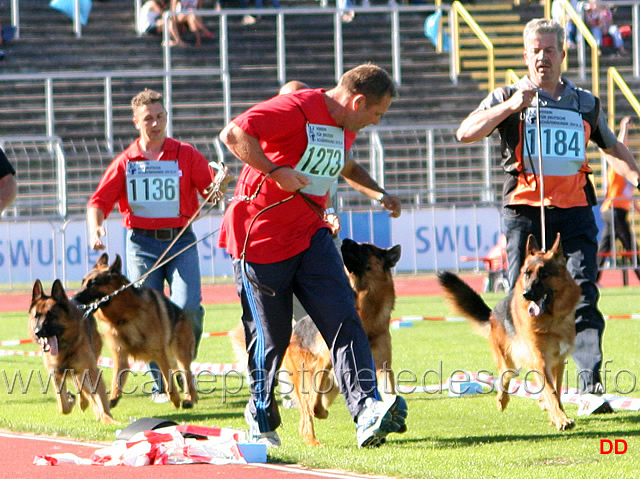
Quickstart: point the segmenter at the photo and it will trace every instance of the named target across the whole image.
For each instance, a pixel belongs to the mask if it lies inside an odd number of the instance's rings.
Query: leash
[[[201,242],[218,232],[219,228],[201,238],[186,246],[166,259],[164,258],[173,246],[183,234],[192,224],[206,205],[210,207],[205,211],[205,215],[209,213],[212,209],[224,195],[221,190],[224,179],[228,176],[225,167],[224,162],[209,161],[209,165],[217,172],[211,184],[208,188],[208,194],[201,203],[196,211],[189,219],[149,270],[139,278],[124,285],[115,291],[87,305],[80,305],[84,312],[83,316],[87,317],[92,314],[111,299],[130,287],[141,283],[151,274],[181,254],[185,251]]]
[[[542,152],[542,131],[540,117],[540,105],[539,88],[536,92],[536,127],[538,143],[538,161],[540,181],[539,180],[540,190],[540,210],[541,232],[541,239],[542,251],[546,252],[546,218],[544,202],[545,194],[544,174]]]

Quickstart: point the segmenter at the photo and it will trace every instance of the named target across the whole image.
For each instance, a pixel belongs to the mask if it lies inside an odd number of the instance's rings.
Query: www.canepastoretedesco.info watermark
[[[407,369],[392,370],[387,368],[377,371],[360,369],[355,376],[355,382],[365,393],[377,388],[386,393],[393,393],[394,387],[385,378],[394,376],[395,390],[404,394],[420,393],[441,394],[447,391],[454,391],[458,394],[491,394],[503,389],[507,379],[518,378],[517,382],[513,381],[505,392],[514,393],[514,389],[523,388],[525,393],[533,395],[541,393],[547,382],[544,374],[535,370],[526,371],[508,370],[497,376],[487,369],[474,372],[454,370],[444,375],[442,362],[437,368],[418,371]],[[99,375],[92,378],[88,371],[76,371],[72,369],[61,371],[58,376],[39,369],[0,370],[0,394],[59,393],[64,386],[73,385],[78,391],[84,388],[92,394],[98,390],[100,378],[107,386],[111,385],[99,369]],[[196,392],[201,395],[220,393],[225,397],[237,395],[247,386],[253,392],[258,392],[266,387],[267,370],[254,370],[250,380],[244,371],[229,370],[219,373],[204,370],[193,374]],[[334,370],[310,370],[301,365],[294,375],[291,371],[281,370],[278,375],[279,393],[285,395],[294,393],[294,377],[298,378],[299,393],[303,394],[316,393],[325,394],[342,382],[353,383],[353,371],[342,372],[342,377],[337,377]],[[607,361],[601,371],[601,382],[609,393],[625,395],[634,391],[637,383],[635,373],[627,369],[614,370],[610,367],[611,361]],[[151,371],[120,370],[117,380],[122,394],[151,394],[155,383]],[[571,373],[565,369],[562,388],[579,387],[580,381],[592,372],[576,370]],[[180,385],[185,371],[171,370],[170,388],[176,379]]]

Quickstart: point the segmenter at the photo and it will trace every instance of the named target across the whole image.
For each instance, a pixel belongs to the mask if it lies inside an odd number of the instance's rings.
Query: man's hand
[[[219,190],[215,194],[210,197],[209,196],[215,183],[213,183],[204,190],[204,197],[207,198],[209,203],[215,203],[220,200],[223,199],[224,195],[228,190],[229,184],[236,178],[230,174],[230,170],[225,165],[224,170],[224,177],[220,185]]]
[[[104,250],[105,246],[100,237],[106,236],[106,231],[104,226],[100,225],[95,228],[91,233],[90,231],[89,240],[89,246],[94,250]]]
[[[536,90],[532,89],[518,89],[509,99],[507,102],[512,110],[515,112],[520,111],[531,106],[533,100],[536,96]]]
[[[333,211],[333,208],[332,208],[325,211],[325,216],[324,218],[330,227],[331,233],[332,235],[336,235],[340,231],[341,227],[340,219],[338,215]]]
[[[399,197],[385,193],[380,200],[380,203],[383,207],[391,212],[389,216],[395,218],[399,217],[401,214],[401,202]]]
[[[311,184],[311,180],[303,174],[289,167],[285,167],[275,170],[270,176],[278,185],[282,190],[293,193]]]

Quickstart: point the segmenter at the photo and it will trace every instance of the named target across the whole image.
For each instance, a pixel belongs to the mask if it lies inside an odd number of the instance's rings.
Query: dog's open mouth
[[[38,342],[43,352],[48,352],[54,356],[58,354],[58,342],[56,336],[49,337],[42,337],[38,338]]]
[[[529,302],[527,310],[530,317],[536,317],[542,315],[546,310],[546,308],[550,301],[549,295],[546,295],[537,301],[531,301]]]

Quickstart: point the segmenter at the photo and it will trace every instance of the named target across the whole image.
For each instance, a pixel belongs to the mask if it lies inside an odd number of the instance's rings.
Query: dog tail
[[[491,309],[475,291],[455,274],[446,271],[437,274],[440,284],[444,290],[448,299],[456,311],[471,321],[473,325],[477,327],[480,333],[484,335],[488,334],[490,326],[489,320],[491,313]]]

